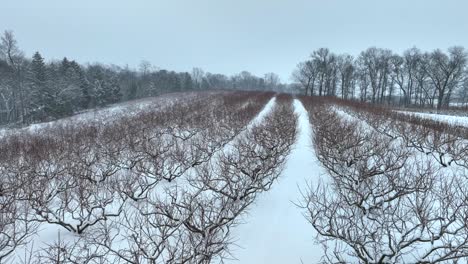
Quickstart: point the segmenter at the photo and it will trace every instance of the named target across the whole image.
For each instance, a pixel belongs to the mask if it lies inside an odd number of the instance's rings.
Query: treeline
[[[12,31],[5,31],[1,37],[0,46],[0,125],[22,125],[65,117],[84,110],[135,99],[160,95],[164,93],[197,90],[220,89],[253,90],[281,90],[283,86],[275,73],[269,73],[262,77],[257,77],[246,71],[234,76],[206,73],[202,69],[194,68],[192,72],[175,72],[157,68],[145,61],[141,63],[138,70],[113,65],[109,66],[100,64],[82,65],[73,60],[64,58],[60,61],[46,62],[39,52],[34,53],[33,58],[27,58],[20,49]]]
[[[433,108],[441,109],[451,106],[468,106],[468,78],[467,53],[463,47],[451,47],[445,52],[438,49],[431,52],[424,52],[415,47],[405,51],[402,55],[395,53],[388,49],[371,47],[364,51],[357,57],[345,54],[335,54],[325,47],[314,51],[308,59],[298,64],[292,76],[298,89],[307,95],[330,96],[336,96],[346,99],[355,99],[372,103]]]

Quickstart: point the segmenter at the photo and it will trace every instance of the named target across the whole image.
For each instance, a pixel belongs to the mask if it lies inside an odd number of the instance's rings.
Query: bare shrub
[[[184,178],[173,181],[160,181],[145,198],[132,201],[127,209],[118,217],[105,222],[101,222],[99,227],[95,227],[95,231],[85,234],[89,244],[108,249],[107,259],[132,263],[210,263],[228,257],[231,244],[230,230],[238,224],[238,219],[261,192],[268,190],[279,175],[296,136],[296,126],[297,118],[293,112],[290,98],[279,103],[264,119],[234,139],[232,143],[226,145],[219,151],[213,154],[212,158],[188,171]]]
[[[310,186],[304,195],[304,203],[305,215],[317,232],[317,240],[321,242],[325,251],[323,263],[432,263],[456,261],[468,256],[468,201],[466,180],[456,173],[450,174],[434,165],[433,159],[406,146],[406,141],[398,137],[390,137],[354,122],[345,121],[324,104],[318,103],[312,99],[303,99],[312,118],[314,133],[314,146],[319,159],[331,177],[323,180],[316,186]]]
[[[111,122],[67,122],[36,131],[25,131],[20,134],[4,137],[0,147],[6,154],[0,161],[0,172],[15,180],[22,187],[17,189],[15,198],[28,214],[28,224],[56,225],[70,232],[65,240],[61,235],[54,243],[43,246],[28,263],[206,263],[226,257],[230,243],[230,229],[237,224],[236,220],[253,201],[257,194],[268,189],[279,174],[296,136],[296,118],[293,113],[290,96],[278,96],[278,104],[266,118],[247,131],[247,125],[261,110],[273,94],[261,92],[232,92],[188,99],[160,108],[156,107],[113,118]],[[217,177],[234,187],[229,195],[220,189],[222,185],[210,185]],[[35,233],[29,228],[24,238],[17,244],[28,242],[28,235]],[[12,222],[16,225],[23,220],[16,215],[11,215]],[[243,193],[245,197],[233,199],[234,192]],[[69,241],[70,235],[76,239]]]

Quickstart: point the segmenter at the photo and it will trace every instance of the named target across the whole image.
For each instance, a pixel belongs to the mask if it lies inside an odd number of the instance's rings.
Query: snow
[[[261,123],[266,116],[272,111],[273,106],[274,106],[276,101],[276,97],[272,97],[258,114],[248,125],[247,128],[247,130],[252,128],[255,125]]]
[[[149,100],[143,100],[131,103],[120,104],[96,111],[83,113],[70,117],[46,123],[35,124],[19,129],[34,132],[58,124],[56,123],[73,122],[94,122],[100,120],[111,118],[118,118],[127,115],[137,114],[149,107],[154,107],[163,108],[186,99],[189,93],[185,93],[182,97],[172,96],[162,96]],[[20,263],[29,256],[30,252],[38,251],[57,242],[59,235],[67,244],[80,239],[80,235],[68,231],[58,225],[42,223],[38,231],[27,245],[17,248],[10,260],[14,263]],[[273,96],[265,105],[261,111],[247,124],[246,129],[229,142],[223,149],[225,151],[229,149],[238,137],[257,124],[261,123],[266,116],[271,112],[276,102],[276,97]],[[187,184],[185,178],[194,170],[189,170],[176,181],[171,183],[161,182],[154,190],[155,193],[179,182],[183,185]],[[107,210],[115,211],[118,205],[107,207]],[[71,219],[67,219],[67,222],[75,223]]]
[[[401,111],[397,111],[397,112],[409,115],[412,115],[423,118],[430,119],[437,121],[451,124],[461,126],[468,127],[468,116],[457,116],[451,115],[435,114],[425,113],[415,112]]]
[[[312,132],[307,112],[300,101],[295,98],[294,103],[295,111],[298,115],[298,136],[297,141],[289,157],[284,171],[270,191],[262,193],[258,196],[256,201],[249,209],[248,213],[241,220],[242,224],[234,228],[233,236],[236,246],[232,246],[232,258],[224,263],[302,263],[318,263],[323,255],[322,247],[314,242],[316,234],[312,226],[303,215],[304,211],[296,205],[302,201],[301,190],[305,190],[310,183],[314,184],[318,182],[320,177],[326,174],[316,157],[311,141]],[[59,234],[67,242],[72,242],[80,237],[58,226],[43,224],[37,235],[33,237],[33,243],[29,243],[26,247],[21,247],[17,249],[12,260],[17,262],[25,256],[29,250],[38,250],[54,242]],[[270,113],[276,102],[274,96],[264,107],[260,113],[249,123],[248,128],[262,121],[264,117]],[[129,113],[130,107],[123,105],[118,105],[97,114],[101,117]],[[71,118],[82,121],[95,118],[93,113],[87,113]],[[154,102],[140,102],[136,108],[141,109],[155,104]],[[26,128],[35,130],[47,125],[42,124]]]
[[[311,144],[311,130],[307,112],[298,99],[294,100],[295,111],[299,115],[298,126],[298,139],[295,146],[290,155],[284,171],[270,191],[260,194],[256,202],[250,209],[248,215],[244,216],[243,223],[233,230],[234,237],[237,246],[231,252],[235,259],[226,261],[226,263],[272,263],[316,263],[321,259],[322,253],[321,246],[314,243],[315,234],[312,226],[305,218],[301,209],[294,205],[303,201],[300,189],[304,190],[309,182],[318,182],[319,177],[325,174],[324,170],[320,167]]]
[[[344,110],[339,107],[335,105],[334,104],[331,108],[336,114],[344,120],[350,122],[355,122],[359,120]]]
[[[95,122],[100,123],[111,122],[124,116],[128,116],[135,115],[144,111],[153,111],[156,109],[162,110],[170,105],[202,95],[207,97],[222,92],[220,91],[209,91],[205,92],[189,92],[171,93],[149,98],[139,99],[111,105],[103,108],[89,109],[71,116],[49,122],[37,123],[21,128],[4,128],[0,127],[0,136],[20,132],[34,132],[56,126],[58,124],[62,124],[84,122]]]

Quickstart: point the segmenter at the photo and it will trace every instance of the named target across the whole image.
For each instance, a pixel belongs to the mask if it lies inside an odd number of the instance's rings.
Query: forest
[[[449,48],[446,53],[439,49],[429,52],[424,52],[415,47],[409,49],[400,54],[387,49],[372,47],[363,51],[356,57],[344,54],[336,54],[326,48],[321,48],[313,52],[308,59],[298,64],[293,74],[293,78],[306,95],[329,96],[335,96],[345,99],[352,99],[375,104],[396,105],[407,107],[428,108],[442,109],[454,106],[467,107],[468,95],[467,51],[462,47],[457,46]]]

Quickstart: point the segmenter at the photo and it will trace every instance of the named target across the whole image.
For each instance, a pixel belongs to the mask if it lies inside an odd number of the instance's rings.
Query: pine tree
[[[93,106],[92,101],[93,96],[92,91],[92,89],[88,80],[85,73],[81,67],[77,62],[73,60],[73,61],[70,62],[70,66],[78,76],[78,80],[77,81],[79,88],[80,92],[78,98],[75,98],[78,102],[79,107],[82,109],[86,109]]]
[[[88,68],[89,76],[93,89],[97,106],[104,106],[110,104],[120,101],[122,95],[119,83],[117,78],[114,73],[115,72],[110,71],[99,65],[95,65]]]
[[[47,118],[53,111],[54,105],[52,92],[47,85],[46,66],[42,57],[38,51],[33,56],[31,64],[31,75],[30,79],[31,85],[32,105],[30,111],[31,115],[30,119],[37,120],[35,119],[43,120]]]
[[[80,68],[75,62],[71,62],[65,57],[62,61],[58,67],[56,76],[54,84],[57,95],[56,100],[57,104],[56,109],[56,113],[57,117],[59,117],[73,114],[75,112],[81,109],[81,92],[80,81],[81,83],[80,74]]]
[[[60,71],[62,75],[66,75],[68,70],[71,67],[71,63],[65,56],[61,62]]]
[[[110,86],[109,103],[115,103],[119,102],[122,96],[121,89],[121,88],[118,81],[114,80],[116,79],[115,78],[111,79]]]

